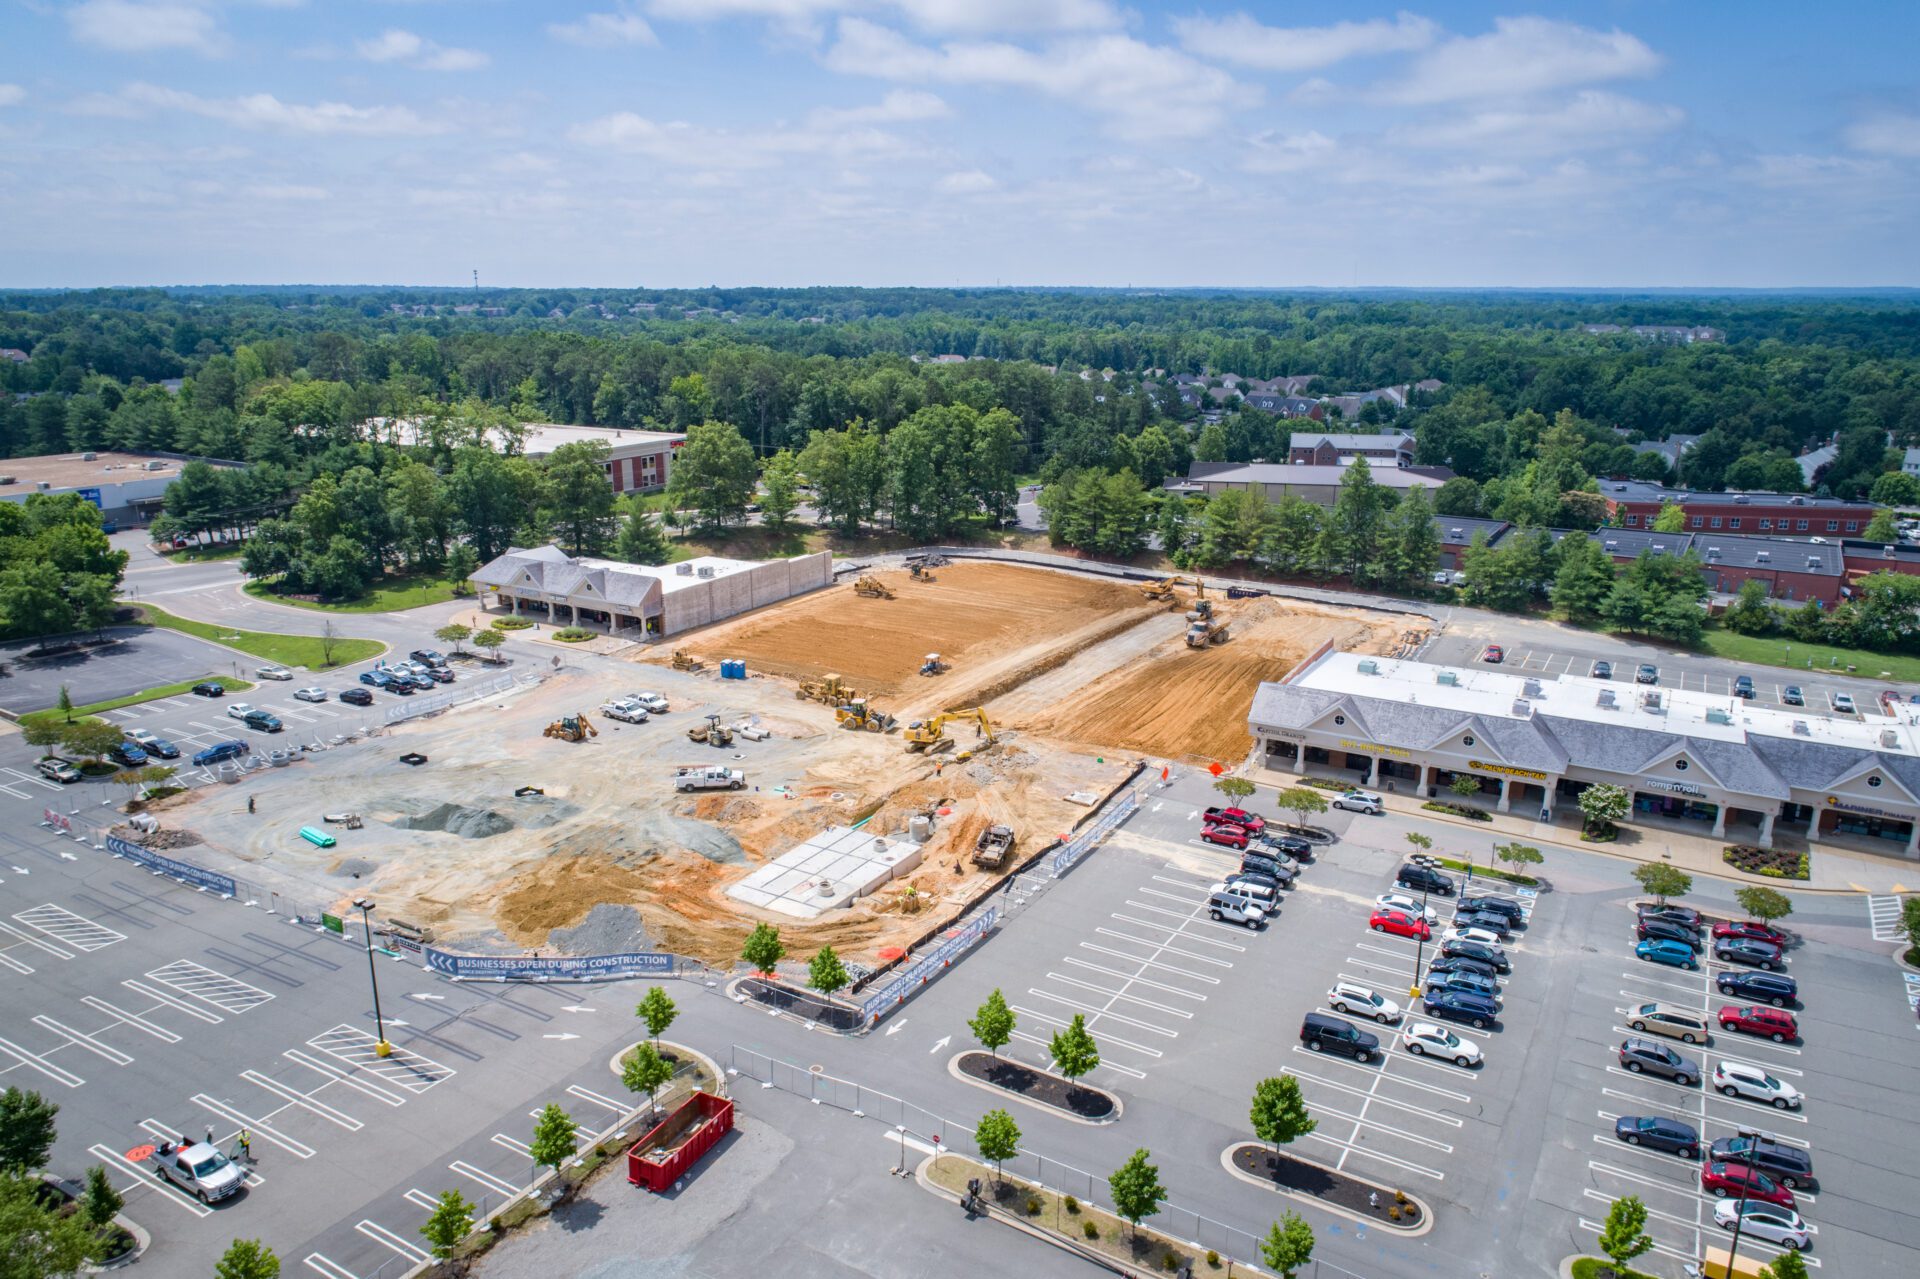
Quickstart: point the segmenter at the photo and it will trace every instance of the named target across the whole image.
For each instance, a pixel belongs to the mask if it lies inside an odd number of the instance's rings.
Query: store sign
[[[1468,760],[1468,767],[1474,770],[1498,775],[1540,782],[1546,781],[1548,775],[1544,772],[1484,762],[1477,760]]]
[[[1636,784],[1642,789],[1662,791],[1684,796],[1705,799],[1706,795],[1705,791],[1688,783],[1662,780],[1642,780]]]
[[[1297,742],[1304,742],[1306,738],[1305,733],[1290,730],[1276,731],[1272,736],[1280,739]]]
[[[1913,821],[1912,814],[1902,814],[1829,795],[1826,800],[1827,806],[1843,811],[1900,821]]]
[[[1346,750],[1380,754],[1406,759],[1412,759],[1412,752],[1405,749],[1391,747],[1375,743],[1341,739],[1337,744]]]

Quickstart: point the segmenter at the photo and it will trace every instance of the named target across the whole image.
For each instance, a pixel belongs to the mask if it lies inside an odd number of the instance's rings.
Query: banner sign
[[[1547,774],[1540,771],[1497,764],[1476,760],[1468,760],[1468,766],[1473,770],[1534,781],[1545,781]]]
[[[423,947],[424,958],[432,970],[456,978],[478,978],[512,980],[611,980],[630,977],[675,975],[676,956],[669,953],[624,953],[582,957],[492,956],[457,955],[431,947]]]
[[[106,839],[107,850],[115,855],[123,857],[187,884],[232,897],[237,896],[237,886],[233,879],[175,859],[169,858],[110,834]]]
[[[862,1003],[861,1008],[862,1018],[871,1023],[899,1003],[992,929],[997,921],[997,909],[989,908],[979,916],[957,930],[924,956],[903,968],[880,990]]]
[[[49,826],[71,835],[72,831],[71,821],[68,815],[57,812],[51,808],[43,809],[44,822]]]
[[[1826,800],[1827,806],[1844,811],[1899,821],[1912,821],[1910,816],[1845,799],[1837,796],[1829,795]]]

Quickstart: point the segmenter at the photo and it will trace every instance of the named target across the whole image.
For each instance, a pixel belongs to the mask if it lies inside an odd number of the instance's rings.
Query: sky
[[[0,0],[0,287],[224,283],[470,284],[626,287],[869,285],[1711,287],[1910,286],[1920,283],[1920,3],[1730,4],[1643,0],[1529,6],[973,0]]]

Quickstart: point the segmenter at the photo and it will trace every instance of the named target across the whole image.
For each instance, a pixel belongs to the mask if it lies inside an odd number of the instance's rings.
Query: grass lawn
[[[1703,638],[1703,647],[1716,656],[1726,659],[1787,668],[1809,673],[1844,673],[1850,665],[1855,674],[1867,678],[1884,677],[1905,682],[1920,682],[1920,658],[1901,655],[1889,655],[1802,642],[1776,637],[1748,637],[1717,627],[1709,627]]]
[[[251,689],[255,686],[248,681],[230,676],[209,675],[203,679],[194,679],[147,689],[124,697],[74,707],[72,713],[75,718],[96,714],[134,704],[187,693],[197,684],[203,682],[218,682],[230,693]],[[62,719],[62,714],[57,707],[21,715],[19,722],[23,725],[35,722],[46,722]]]
[[[178,617],[150,604],[142,603],[136,609],[148,623],[225,645],[274,664],[319,670],[327,668],[321,637],[244,631]],[[386,645],[374,640],[343,638],[333,641],[333,666],[355,663],[377,656],[386,650]]]
[[[188,563],[224,560],[237,558],[244,553],[244,546],[236,544],[231,546],[219,547],[191,547],[177,551],[163,553],[163,558],[175,563]]]
[[[329,603],[278,594],[263,580],[249,580],[243,588],[249,595],[267,601],[325,612],[356,613],[393,612],[446,602],[457,597],[456,582],[430,573],[382,577],[364,595],[351,601]]]

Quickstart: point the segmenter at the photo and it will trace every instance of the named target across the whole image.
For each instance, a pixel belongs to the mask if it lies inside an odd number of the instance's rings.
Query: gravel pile
[[[401,829],[443,831],[466,838],[485,838],[508,832],[516,828],[513,820],[495,811],[450,803],[442,803],[424,814],[394,819],[391,824]]]
[[[651,948],[639,913],[632,906],[603,903],[594,907],[580,924],[570,928],[550,930],[549,941],[552,947],[568,955],[595,955],[645,951]]]
[[[574,817],[580,811],[578,806],[567,801],[544,795],[528,795],[515,798],[516,816],[520,826],[531,829],[545,829]]]
[[[330,868],[330,873],[338,876],[357,879],[370,876],[378,870],[378,865],[363,858],[349,857],[342,859]]]

